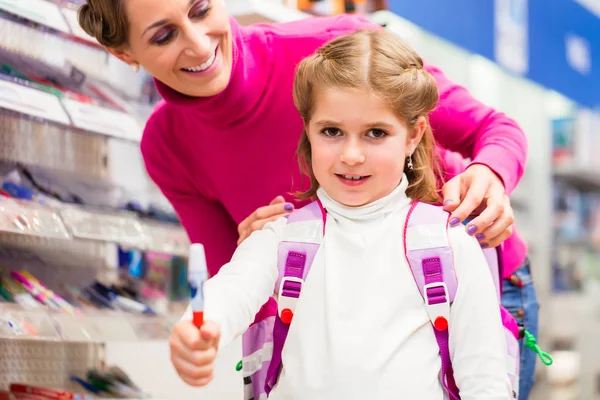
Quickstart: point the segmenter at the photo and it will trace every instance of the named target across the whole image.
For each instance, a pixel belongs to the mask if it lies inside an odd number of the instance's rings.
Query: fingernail
[[[489,244],[485,243],[480,246],[484,249],[485,249],[489,247]]]
[[[288,203],[287,202],[284,206],[284,210],[287,211],[291,211],[295,208],[294,207],[292,204]]]
[[[477,227],[473,225],[470,225],[467,230],[467,233],[471,236],[477,231]]]
[[[458,225],[460,221],[459,218],[455,218],[457,217],[453,218],[450,222],[450,226],[454,227],[454,226]]]
[[[445,201],[444,201],[443,205],[447,205],[453,203],[453,200],[449,199]]]
[[[478,234],[475,236],[478,241],[480,241],[484,239],[485,237],[485,235],[480,233],[481,234]]]

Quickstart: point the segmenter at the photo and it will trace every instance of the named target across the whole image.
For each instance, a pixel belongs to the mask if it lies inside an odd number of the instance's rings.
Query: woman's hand
[[[295,209],[292,203],[286,203],[283,196],[277,196],[268,206],[264,206],[259,208],[238,225],[239,238],[237,243],[238,245],[244,240],[251,235],[252,232],[259,230],[267,223],[278,219],[289,214]]]
[[[471,236],[475,236],[484,248],[497,246],[512,235],[514,218],[512,209],[502,181],[493,171],[483,164],[476,164],[469,167],[466,171],[447,182],[442,189],[445,210],[452,213],[450,219],[451,226],[455,226],[471,216],[476,216],[467,225],[467,231]]]

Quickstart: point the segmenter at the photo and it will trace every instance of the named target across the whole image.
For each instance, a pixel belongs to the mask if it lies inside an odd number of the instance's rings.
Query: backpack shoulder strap
[[[275,293],[279,294],[283,290],[282,283],[283,281],[287,282],[293,279],[305,279],[317,251],[319,247],[324,233],[326,217],[326,213],[319,201],[313,201],[307,205],[293,212],[289,215],[283,238],[279,245],[278,252],[278,267],[279,271],[278,278],[275,289]]]
[[[448,330],[449,326],[450,306],[456,296],[457,284],[453,255],[448,238],[448,224],[449,214],[440,207],[414,201],[407,216],[403,232],[405,252],[407,260],[418,288],[423,298],[429,316],[432,323],[442,362],[442,382],[451,400],[460,400],[459,392],[454,380],[449,348],[449,337]]]
[[[440,207],[416,201],[412,205],[407,217],[404,230],[404,243],[407,259],[420,292],[425,298],[434,291],[428,289],[442,285],[446,287],[449,302],[452,303],[455,297],[457,288],[457,280],[454,265],[453,255],[448,238],[448,225],[449,214]]]
[[[265,382],[265,391],[268,395],[277,382],[281,366],[281,354],[304,282],[319,248],[324,234],[326,219],[326,213],[321,203],[317,200],[298,210],[289,215],[284,237],[278,247],[278,265],[279,273],[275,289],[278,307],[273,333],[273,352]]]

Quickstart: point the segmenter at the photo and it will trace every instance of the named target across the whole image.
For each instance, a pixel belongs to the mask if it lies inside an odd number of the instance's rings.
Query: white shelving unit
[[[51,206],[44,206],[37,203],[26,201],[17,201],[0,197],[0,231],[17,235],[24,235],[44,239],[59,239],[75,241],[91,241],[115,243],[125,247],[142,250],[153,251],[186,257],[189,246],[189,240],[184,230],[179,226],[167,223],[152,222],[139,218],[132,212],[98,209],[73,205]]]
[[[309,14],[287,7],[279,0],[226,0],[226,4],[229,14],[235,17],[237,21],[243,25],[247,25],[257,23],[288,22],[310,17]]]
[[[148,77],[142,73],[134,74],[121,62],[112,57],[77,26],[75,8],[43,0],[0,0],[0,55],[7,64],[26,69],[0,79],[0,162],[5,169],[17,164],[25,166],[42,186],[67,189],[81,198],[86,205],[67,204],[52,199],[45,202],[18,200],[0,196],[0,261],[4,267],[28,269],[43,281],[88,282],[116,277],[117,247],[187,257],[190,242],[180,224],[155,221],[135,213],[116,209],[126,200],[135,199],[145,208],[151,201],[162,205],[166,203],[145,172],[138,146],[149,107],[136,102]],[[74,314],[49,310],[44,305],[31,310],[21,305],[0,303],[0,390],[6,390],[10,382],[25,382],[29,384],[77,390],[82,389],[68,379],[70,375],[85,376],[86,371],[114,361],[115,352],[106,349],[136,344],[148,357],[156,343],[166,346],[172,327],[179,319],[183,310],[179,304],[159,305],[158,309],[166,314],[149,315],[84,308]],[[113,107],[103,106],[17,77],[22,72],[41,72],[43,76],[52,76],[65,87],[76,87],[81,84],[101,95]],[[166,399],[181,399],[166,392]]]

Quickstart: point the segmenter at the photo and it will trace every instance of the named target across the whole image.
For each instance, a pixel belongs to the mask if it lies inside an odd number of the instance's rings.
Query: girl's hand
[[[471,236],[475,236],[484,248],[497,246],[512,235],[513,229],[514,217],[509,198],[506,194],[503,182],[493,171],[483,164],[476,164],[469,167],[466,171],[447,182],[442,189],[445,210],[452,213],[450,220],[451,226],[455,226],[463,221],[471,215],[477,215],[472,221],[468,222],[466,229]]]
[[[292,203],[286,203],[283,196],[277,196],[268,206],[264,206],[259,208],[238,225],[239,238],[237,244],[238,245],[244,240],[251,235],[252,232],[259,230],[267,223],[278,219],[289,214],[295,209]]]
[[[170,341],[171,361],[178,374],[187,384],[198,387],[205,386],[213,379],[214,363],[217,354],[217,350],[220,337],[220,331],[219,326],[215,323],[207,320],[200,329],[196,328],[191,321],[181,321],[175,325]]]

